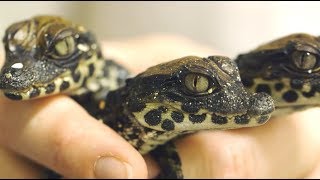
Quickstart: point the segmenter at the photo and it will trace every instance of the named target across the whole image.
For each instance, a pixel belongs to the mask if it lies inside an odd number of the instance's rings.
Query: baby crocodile
[[[96,118],[101,120],[116,131],[142,154],[151,153],[160,164],[162,171],[162,177],[183,178],[180,161],[172,143],[172,140],[184,134],[211,129],[229,129],[258,126],[266,123],[274,109],[273,99],[265,93],[248,93],[241,82],[236,64],[227,57],[219,56],[212,56],[205,58],[194,56],[187,56],[154,66],[130,79],[127,70],[112,61],[104,59],[98,44],[92,34],[82,26],[73,23],[59,17],[51,16],[37,16],[30,19],[11,25],[6,31],[4,41],[6,56],[5,63],[0,73],[0,87],[7,97],[14,100],[25,100],[43,97],[60,93],[68,94],[74,98]]]
[[[252,92],[265,92],[272,96],[275,101],[276,110],[272,115],[280,115],[314,106],[320,105],[320,98],[319,94],[320,90],[320,37],[302,33],[298,33],[283,37],[262,45],[256,49],[245,54],[239,55],[236,59],[242,81],[245,87]]]

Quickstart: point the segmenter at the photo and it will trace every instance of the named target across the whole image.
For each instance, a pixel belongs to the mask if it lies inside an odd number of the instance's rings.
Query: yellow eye
[[[207,77],[197,74],[195,74],[191,73],[193,74],[188,74],[185,78],[185,82],[184,82],[187,89],[192,92],[197,93],[202,93],[208,91],[209,87],[209,81]]]
[[[316,68],[317,63],[317,59],[316,55],[313,54],[309,52],[301,51],[296,51],[292,53],[293,63],[298,69],[305,70],[312,70]]]
[[[69,36],[65,38],[58,41],[55,45],[55,49],[57,53],[57,55],[62,56],[66,56],[72,54],[75,50],[75,42],[73,37],[71,36]]]

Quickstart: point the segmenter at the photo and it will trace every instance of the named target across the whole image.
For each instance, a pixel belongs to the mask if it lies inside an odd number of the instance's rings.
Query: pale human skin
[[[0,143],[2,147],[0,151],[0,178],[39,178],[44,176],[44,170],[39,164],[49,167],[69,178],[150,178],[155,177],[159,170],[155,162],[147,156],[143,157],[123,139],[112,130],[90,116],[75,102],[69,97],[62,95],[22,102],[15,102],[0,96]],[[306,111],[297,113],[281,118],[272,118],[263,126],[258,127],[224,131],[207,131],[194,134],[175,141],[182,159],[183,169],[186,178],[320,178],[320,163],[319,159],[320,151],[320,122],[316,117],[320,115],[320,108],[313,108]],[[206,56],[211,55],[227,55],[181,37],[155,35],[133,39],[110,41],[103,43],[104,54],[115,59],[136,73],[140,72],[152,65],[162,62],[188,55]],[[113,158],[101,168],[95,161],[101,156],[111,156],[121,160],[126,163],[119,163]]]

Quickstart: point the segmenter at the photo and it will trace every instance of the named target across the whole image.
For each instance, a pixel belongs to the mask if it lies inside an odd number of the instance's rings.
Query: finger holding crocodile
[[[320,115],[320,108],[313,108],[303,112],[295,113],[286,117],[272,118],[265,125],[253,128],[248,128],[226,131],[211,131],[201,132],[187,137],[176,142],[180,156],[182,160],[182,167],[186,178],[268,178],[294,178],[317,177],[319,167],[320,138],[319,129],[320,123],[316,117]]]
[[[6,99],[3,97],[0,98],[0,114],[2,114],[0,121],[0,143],[5,145],[10,149],[51,169],[66,177],[92,178],[96,177],[101,178],[147,178],[147,168],[143,157],[128,143],[115,132],[107,126],[92,117],[79,105],[68,97],[62,95],[41,99],[18,102]]]
[[[1,128],[0,133],[1,139],[0,143],[4,143],[18,153],[13,153],[6,149],[2,152],[0,152],[0,157],[10,155],[11,159],[18,163],[12,164],[12,171],[13,173],[15,168],[17,173],[22,173],[20,166],[26,167],[23,169],[29,169],[25,177],[29,177],[30,171],[33,170],[34,174],[38,174],[33,178],[38,178],[43,170],[37,166],[35,166],[33,162],[28,160],[28,158],[35,160],[39,163],[47,166],[51,169],[52,163],[49,157],[45,157],[45,153],[50,155],[52,149],[44,144],[42,144],[42,149],[46,147],[47,150],[43,152],[36,143],[35,139],[41,142],[46,140],[39,140],[39,138],[44,138],[51,131],[53,132],[55,128],[51,128],[50,131],[44,130],[40,131],[43,127],[49,127],[49,124],[45,124],[44,120],[35,120],[37,113],[42,112],[41,108],[47,109],[48,114],[45,118],[59,118],[50,116],[50,111],[46,105],[51,101],[39,100],[28,102],[13,102],[4,97],[1,97],[0,102],[2,117],[0,120]],[[212,48],[197,47],[201,45],[195,45],[195,43],[181,37],[169,36],[158,36],[140,37],[136,40],[126,40],[119,42],[110,42],[103,45],[105,52],[104,54],[121,62],[132,69],[134,73],[137,73],[152,65],[145,62],[158,63],[187,54],[197,54],[201,53],[205,55],[212,53]],[[146,155],[145,157],[145,162],[141,162],[142,166],[147,163],[149,177],[154,177],[158,174],[159,169],[153,159]],[[72,132],[72,130],[67,130],[68,128],[64,121],[68,117],[61,117],[59,122],[57,122],[56,127],[60,122],[65,131],[65,136]],[[30,123],[32,123],[38,131],[33,133],[30,132],[28,136],[23,135]],[[75,122],[79,116],[75,117],[70,117],[76,114],[78,114],[79,108],[75,108],[78,110],[63,113],[63,115],[71,114],[68,119],[74,119]],[[39,109],[39,105],[31,106],[29,105],[39,101],[40,102],[46,102]],[[56,144],[64,144],[59,142],[65,139],[61,133],[60,139],[56,139]],[[140,44],[148,44],[142,48],[136,46],[137,41],[141,42]],[[19,154],[23,154],[26,158],[23,162]],[[164,42],[173,46],[173,47],[163,46]],[[16,140],[17,136],[24,137],[19,141]],[[108,142],[110,138],[104,141],[102,137],[99,141]],[[3,58],[0,58],[0,64],[3,65]],[[41,121],[42,125],[35,123],[35,121]],[[32,112],[35,106],[38,112]],[[88,146],[88,147],[96,141],[92,140]],[[61,168],[63,173],[68,168]],[[54,114],[57,116],[63,111],[61,111]],[[22,146],[30,147],[33,149],[27,149]],[[173,48],[174,46],[179,46],[179,49]],[[26,111],[27,112],[32,114],[25,115]],[[29,107],[28,111],[23,109]],[[60,135],[58,129],[56,134]],[[129,47],[124,47],[127,43]],[[8,114],[14,112],[12,116]],[[64,151],[62,146],[60,151]],[[131,152],[131,147],[127,150]],[[74,169],[78,167],[68,167]],[[79,156],[79,162],[82,160]],[[146,46],[149,50],[145,50]],[[130,52],[126,50],[130,48]],[[3,54],[3,50],[1,50],[1,54]],[[88,117],[83,117],[81,118],[85,119]],[[94,131],[93,127],[90,131]],[[86,133],[90,133],[88,129]],[[86,151],[82,153],[88,154]],[[6,176],[2,172],[1,175]],[[142,63],[144,66],[140,67]],[[170,53],[167,52],[171,49]],[[72,138],[69,139],[70,143]],[[93,118],[87,118],[91,120]],[[140,64],[136,62],[141,62]],[[38,154],[33,154],[38,152]]]
[[[46,177],[45,170],[43,167],[36,163],[20,155],[1,146],[0,149],[0,162],[1,166],[0,171],[0,178],[17,179],[28,178],[26,179],[42,178]]]

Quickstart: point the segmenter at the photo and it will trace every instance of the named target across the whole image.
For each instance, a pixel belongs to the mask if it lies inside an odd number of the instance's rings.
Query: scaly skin
[[[275,116],[282,115],[286,115],[297,110],[302,110],[306,108],[320,105],[320,38],[312,35],[299,33],[300,34],[293,34],[283,37],[262,45],[256,49],[245,54],[239,55],[235,60],[238,66],[240,72],[240,76],[245,87],[252,92],[265,92],[272,96],[275,101],[276,111],[272,114]]]
[[[248,93],[241,82],[237,66],[229,58],[220,56],[212,56],[205,58],[194,56],[187,56],[151,67],[142,73],[132,78],[128,79],[129,74],[125,69],[111,61],[107,61],[103,59],[99,46],[92,34],[82,26],[74,24],[59,17],[49,16],[38,16],[12,25],[6,31],[4,41],[6,56],[6,60],[0,74],[0,87],[7,97],[14,100],[25,100],[44,97],[60,93],[65,93],[76,99],[90,114],[115,130],[142,154],[151,153],[158,161],[162,170],[161,177],[183,178],[179,156],[176,152],[172,140],[184,134],[202,130],[230,129],[257,126],[266,123],[274,109],[273,99],[265,93]]]

